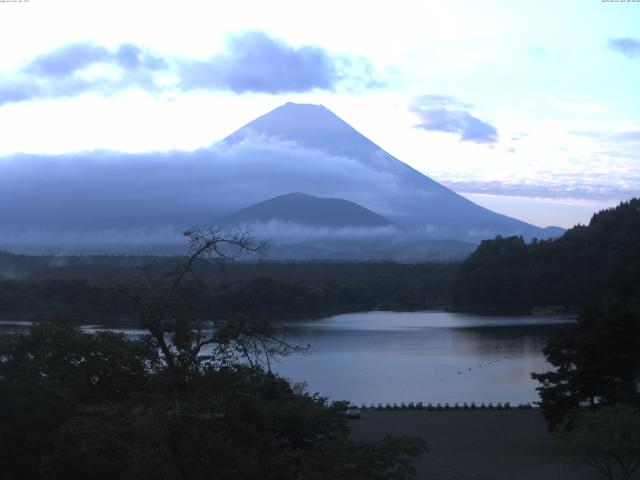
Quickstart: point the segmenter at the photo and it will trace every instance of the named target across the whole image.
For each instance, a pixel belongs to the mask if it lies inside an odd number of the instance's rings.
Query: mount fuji
[[[553,227],[545,229],[491,211],[471,202],[392,156],[323,106],[287,103],[254,120],[211,147],[188,152],[180,151],[138,154],[99,151],[54,156],[18,155],[1,159],[0,171],[0,249],[59,253],[120,252],[160,252],[182,250],[180,232],[194,224],[207,225],[233,216],[235,212],[297,191],[299,197],[286,197],[289,204],[299,204],[295,218],[262,211],[255,233],[278,242],[303,244],[320,236],[325,244],[337,235],[342,243],[348,240],[353,251],[366,242],[381,245],[412,245],[422,251],[434,252],[433,245],[460,244],[468,245],[499,234],[544,238],[561,234],[563,229]],[[322,222],[303,217],[321,205],[323,213]],[[351,225],[345,210],[346,206],[359,214]],[[331,216],[340,217],[340,223],[332,222]],[[305,210],[303,203],[316,205]]]
[[[457,194],[389,154],[322,105],[288,103],[247,124],[222,141],[216,148],[258,148],[252,154],[261,154],[272,161],[263,163],[265,171],[253,173],[266,179],[262,191],[269,190],[267,197],[295,190],[313,195],[338,197],[355,202],[406,228],[421,230],[434,238],[449,238],[476,241],[500,234],[544,238],[559,234],[563,230],[555,227],[544,229],[486,209]],[[293,177],[280,169],[285,161],[297,175]],[[278,151],[285,152],[282,159],[275,158]],[[291,154],[296,158],[291,163]]]

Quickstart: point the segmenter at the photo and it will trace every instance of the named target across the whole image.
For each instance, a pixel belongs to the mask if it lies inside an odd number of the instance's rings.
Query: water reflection
[[[334,316],[317,320],[290,322],[285,325],[289,342],[310,346],[309,350],[272,362],[272,369],[295,382],[306,381],[309,390],[334,399],[347,399],[355,403],[402,402],[509,402],[513,403],[537,401],[536,384],[529,376],[532,371],[545,371],[549,369],[541,351],[550,335],[559,328],[572,328],[573,318],[554,316],[524,317],[520,316],[496,317],[440,312],[367,312]],[[15,331],[27,328],[31,322],[0,322],[0,331]],[[112,328],[135,338],[145,332],[138,328]],[[82,328],[89,333],[105,327],[95,325]]]
[[[314,321],[287,324],[289,340],[302,344],[310,343],[311,347],[306,354],[290,356],[276,363],[274,369],[295,381],[307,381],[310,391],[317,391],[334,399],[348,399],[353,402],[364,403],[421,401],[426,402],[528,402],[537,400],[536,383],[529,378],[532,371],[544,371],[549,368],[541,352],[548,338],[559,327],[573,324],[572,318],[552,316],[528,317],[491,317],[434,312],[397,313],[392,312],[369,312],[337,316]]]

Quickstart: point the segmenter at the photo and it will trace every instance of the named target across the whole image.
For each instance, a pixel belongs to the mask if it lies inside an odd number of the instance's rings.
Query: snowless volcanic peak
[[[267,223],[273,221],[278,221],[318,227],[334,228],[351,227],[378,227],[393,226],[392,222],[381,216],[353,202],[335,198],[321,198],[296,192],[276,197],[247,207],[220,220],[224,224],[244,224]]]
[[[277,190],[300,190],[323,197],[336,197],[355,202],[406,228],[422,228],[432,236],[476,241],[498,235],[518,235],[543,238],[549,236],[544,229],[488,210],[459,195],[392,156],[322,105],[287,103],[252,121],[225,139],[223,143],[233,145],[247,138],[281,140],[307,150],[309,154],[297,153],[300,163],[304,163],[306,170],[297,175],[299,180],[297,184],[280,183],[287,175],[264,172],[272,187],[272,195],[277,195]],[[335,174],[336,163],[342,170],[343,176]],[[262,158],[270,158],[266,153]]]
[[[249,123],[228,137],[223,141],[233,143],[253,134],[258,134],[293,141],[304,147],[318,150],[335,155],[347,157],[361,161],[373,160],[383,150],[323,105],[287,103]]]
[[[361,135],[346,122],[322,105],[287,103],[255,119],[230,136],[229,140],[238,135],[242,135],[247,128],[267,135],[282,136],[297,140],[311,141],[315,139],[319,140],[315,146],[327,147],[324,141],[331,139],[336,140],[341,137],[348,143],[352,143],[354,134],[366,141],[366,137]]]

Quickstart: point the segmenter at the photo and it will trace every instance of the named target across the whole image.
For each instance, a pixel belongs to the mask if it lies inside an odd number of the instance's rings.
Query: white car
[[[349,405],[346,410],[344,415],[348,418],[360,418],[361,416],[361,410],[355,405]]]

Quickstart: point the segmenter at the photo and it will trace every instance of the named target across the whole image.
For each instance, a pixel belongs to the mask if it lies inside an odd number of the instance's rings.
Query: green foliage
[[[640,373],[640,311],[629,304],[608,303],[587,308],[579,315],[576,327],[552,339],[544,350],[547,361],[555,367],[554,371],[543,373],[535,373],[531,376],[542,384],[538,389],[541,399],[541,408],[551,428],[555,428],[562,424],[568,427],[584,405],[594,408],[599,404],[631,403],[640,401],[635,387]]]
[[[145,341],[129,341],[122,335],[111,332],[103,332],[92,335],[82,333],[69,324],[44,323],[35,325],[28,334],[0,335],[0,442],[0,456],[2,465],[7,467],[9,478],[35,478],[41,455],[48,453],[53,447],[57,429],[73,416],[79,406],[113,402],[126,402],[131,396],[145,388],[149,370],[156,362],[157,354]]]
[[[483,309],[491,309],[496,307],[515,308],[530,304],[529,291],[524,287],[529,265],[529,250],[521,237],[513,237],[505,238],[498,236],[495,240],[483,241],[474,253],[460,267],[455,278],[455,304],[462,306],[470,306]]]
[[[454,286],[454,304],[459,308],[482,310],[510,310],[529,311],[536,306],[563,305],[577,308],[603,300],[612,288],[620,293],[625,288],[629,296],[637,291],[640,281],[640,198],[621,203],[618,207],[601,211],[593,216],[588,226],[577,226],[569,230],[560,238],[526,244],[521,237],[501,238],[484,241],[472,255],[461,264],[455,275]]]
[[[597,470],[610,480],[629,480],[640,465],[640,413],[637,408],[621,405],[613,407],[603,407],[593,411],[585,411],[576,420],[570,431],[565,431],[558,436],[569,451]]]
[[[223,271],[216,267],[199,262],[194,267],[198,279],[186,279],[180,286],[180,293],[203,318],[210,319],[213,312],[221,317],[239,312],[276,319],[285,318],[309,318],[345,312],[376,309],[417,310],[444,306],[450,303],[451,281],[454,264],[427,263],[423,264],[364,263],[272,263],[232,264]],[[158,277],[158,272],[168,268],[177,260],[156,258],[154,267],[143,268],[136,257],[71,257],[66,267],[29,267],[36,257],[24,257],[4,254],[8,256],[7,264],[25,271],[25,278],[0,281],[0,316],[6,318],[26,317],[40,319],[48,317],[54,312],[67,316],[72,314],[93,321],[107,322],[134,316],[135,307],[128,298],[113,288],[115,279],[124,284],[136,278]],[[131,264],[124,263],[127,258]]]
[[[524,246],[530,258],[528,269],[537,264],[542,270],[555,261],[555,269],[575,276],[576,286],[567,287],[568,298],[573,298],[576,305],[589,305],[582,308],[575,327],[552,339],[544,350],[547,360],[555,367],[554,371],[532,374],[533,378],[540,382],[541,407],[551,429],[556,429],[561,425],[570,428],[583,407],[595,408],[601,405],[640,402],[636,384],[640,377],[640,201],[635,199],[594,215],[589,226],[572,229],[563,237],[542,248],[540,244]],[[584,288],[582,295],[575,294],[576,288]],[[525,287],[535,287],[535,281],[531,280]],[[556,257],[561,252],[565,257]],[[536,297],[537,302],[545,297]],[[556,281],[556,288],[562,284]]]
[[[411,457],[418,457],[428,451],[427,445],[422,439],[405,437],[388,437],[375,444],[342,440],[331,442],[325,442],[300,468],[299,478],[314,480],[347,479],[360,480],[382,480],[386,479],[407,480],[415,478],[416,473],[411,461]]]
[[[33,257],[19,257],[21,275],[28,277],[39,271],[38,281],[11,280],[0,283],[0,313],[66,318],[73,312],[74,322],[39,322],[27,333],[0,337],[0,456],[5,474],[12,479],[211,479],[408,479],[416,477],[410,459],[427,451],[422,439],[388,438],[381,443],[352,442],[341,410],[260,368],[258,360],[297,349],[274,336],[268,318],[317,315],[380,306],[391,308],[422,308],[445,302],[452,266],[443,264],[408,265],[380,264],[277,264],[241,266],[239,275],[220,278],[203,260],[225,261],[237,251],[262,249],[244,232],[229,236],[217,229],[186,231],[192,245],[187,257],[162,260],[143,270],[122,257],[68,258],[53,271]],[[95,314],[132,316],[149,332],[140,341],[112,333],[83,334],[75,326]],[[121,283],[105,285],[106,275],[117,264],[125,274]],[[15,256],[2,254],[0,262],[16,262]]]
[[[410,459],[425,452],[424,442],[413,439],[388,439],[380,444],[351,442],[346,421],[337,409],[329,407],[324,398],[307,394],[301,386],[293,386],[276,376],[240,363],[218,364],[205,357],[189,375],[185,390],[178,390],[166,379],[172,374],[147,339],[133,340],[114,333],[85,334],[71,324],[43,323],[34,326],[29,332],[0,336],[0,460],[5,478],[12,479],[189,479],[307,479],[333,478],[404,479],[415,478]]]

